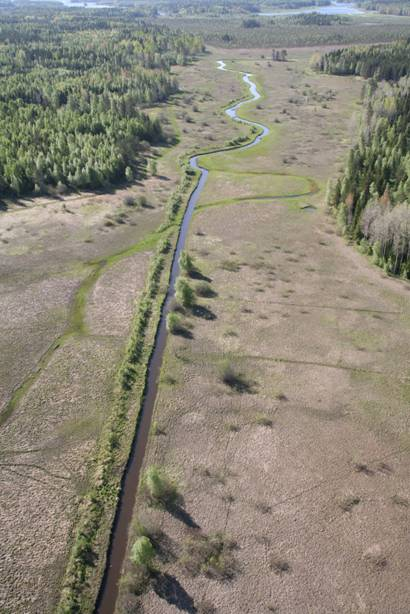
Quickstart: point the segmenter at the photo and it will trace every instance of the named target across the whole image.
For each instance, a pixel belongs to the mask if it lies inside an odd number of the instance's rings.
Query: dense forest
[[[390,15],[410,16],[410,0],[361,0],[357,3],[360,7],[370,11],[377,11],[378,13]]]
[[[69,12],[48,10],[31,14],[15,12],[1,20],[0,36],[0,192],[18,195],[46,190],[53,186],[63,191],[68,188],[96,188],[105,184],[133,178],[143,155],[144,143],[157,144],[163,137],[160,123],[142,110],[144,106],[164,101],[171,94],[177,91],[177,83],[170,73],[172,64],[182,64],[203,48],[201,40],[193,35],[172,32],[166,28],[136,21],[131,11],[117,12],[104,16],[85,11]]]
[[[283,19],[292,24],[308,26],[329,26],[337,24],[346,24],[351,23],[351,18],[344,15],[340,15],[322,14],[315,12],[310,13],[303,13],[292,15],[287,16]]]
[[[360,243],[363,250],[372,256],[375,263],[384,267],[387,272],[409,279],[410,273],[410,77],[404,77],[394,84],[383,81],[379,84],[373,78],[366,83],[361,132],[358,143],[351,149],[344,172],[334,185],[329,185],[326,199],[329,206],[337,211],[338,220],[348,236]],[[369,56],[369,49],[363,49],[364,60]],[[381,67],[386,53],[383,49],[380,61]]]
[[[208,16],[244,14],[254,14],[265,11],[272,11],[280,9],[299,9],[307,7],[322,6],[326,6],[330,4],[330,0],[221,0],[160,0],[154,6],[142,5],[140,9],[146,12],[154,10],[156,14],[163,15],[208,15]]]
[[[254,48],[287,47],[291,41],[293,47],[324,45],[340,45],[380,43],[391,42],[400,38],[408,37],[410,32],[408,18],[387,18],[394,20],[387,25],[380,17],[366,17],[367,25],[357,18],[349,20],[344,20],[340,23],[334,19],[330,25],[327,20],[323,23],[310,24],[305,21],[297,23],[293,22],[293,16],[274,17],[258,16],[260,24],[255,37],[255,29],[244,27],[244,16],[237,15],[214,17],[189,15],[191,16],[160,16],[151,20],[152,23],[169,25],[200,36],[210,45],[232,48]],[[264,10],[270,10],[270,8],[264,6]]]
[[[410,37],[391,45],[377,45],[366,48],[360,47],[345,48],[332,51],[323,55],[315,63],[317,69],[330,74],[343,75],[357,75],[366,78],[374,77],[377,80],[386,80],[397,81],[402,77],[410,74]]]

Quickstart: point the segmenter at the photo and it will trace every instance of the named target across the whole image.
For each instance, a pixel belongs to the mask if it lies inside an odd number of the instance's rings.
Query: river
[[[158,389],[158,383],[167,336],[166,317],[170,310],[175,291],[175,283],[180,272],[179,257],[185,246],[189,225],[197,202],[208,178],[208,170],[199,164],[201,154],[189,158],[191,167],[200,171],[200,176],[197,184],[190,196],[180,228],[171,268],[169,283],[158,327],[153,351],[149,364],[145,395],[130,455],[123,476],[120,495],[111,534],[105,570],[95,608],[95,614],[113,614],[118,594],[118,585],[126,553],[129,527],[132,519],[136,495]],[[250,97],[235,104],[225,111],[231,119],[258,128],[258,133],[250,143],[229,149],[244,149],[256,146],[269,132],[269,129],[261,124],[239,117],[237,111],[244,104],[258,100],[261,96],[249,73],[241,73],[244,82],[249,88]],[[224,71],[228,70],[221,59],[217,64],[217,68]],[[216,153],[222,150],[215,150],[211,153]]]

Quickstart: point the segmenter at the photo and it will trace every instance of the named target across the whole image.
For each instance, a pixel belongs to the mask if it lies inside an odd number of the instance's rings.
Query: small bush
[[[354,507],[360,503],[360,498],[356,496],[349,495],[340,501],[339,505],[341,509],[345,512],[350,512]]]
[[[228,423],[226,426],[227,430],[230,432],[234,432],[236,433],[240,431],[240,427],[238,424],[234,423]]]
[[[130,207],[132,207],[136,205],[136,200],[134,196],[132,195],[126,195],[123,200],[125,206]]]
[[[166,254],[169,252],[171,247],[171,243],[169,239],[167,237],[166,239],[162,239],[158,244],[158,253],[161,254]]]
[[[155,551],[153,546],[150,540],[147,536],[141,536],[136,539],[133,545],[131,550],[130,559],[135,565],[143,567],[148,570],[152,569],[152,562],[155,555]]]
[[[184,250],[182,250],[179,259],[179,264],[181,271],[183,271],[186,275],[190,276],[195,272],[196,268],[193,261],[192,257]]]
[[[156,420],[154,420],[151,427],[151,433],[153,436],[157,436],[165,434],[165,431],[161,428]]]
[[[125,224],[127,221],[127,214],[124,212],[120,212],[114,215],[114,219],[117,224]]]
[[[223,383],[231,388],[237,392],[242,393],[251,392],[252,386],[250,382],[229,362],[224,362],[221,367],[220,372],[220,378]]]
[[[284,574],[285,573],[289,573],[291,570],[290,564],[285,560],[277,556],[272,556],[270,562],[270,568],[275,574],[280,575]]]
[[[184,551],[181,561],[187,571],[194,575],[202,573],[211,578],[222,580],[232,579],[236,572],[236,563],[232,552],[236,546],[234,542],[227,540],[220,532],[210,536],[202,535],[197,535],[187,540],[184,545]]]
[[[182,331],[184,327],[182,326],[181,317],[175,312],[171,312],[167,314],[166,323],[167,330],[172,334],[176,335],[182,332]]]
[[[223,333],[223,336],[226,337],[238,337],[238,333],[236,331],[229,329]]]
[[[395,494],[397,495],[393,495],[391,499],[394,504],[399,505],[403,507],[410,507],[410,503],[408,499],[399,495]]]
[[[161,383],[166,384],[164,385],[172,386],[176,384],[177,380],[172,376],[168,374],[166,374],[160,377],[162,378],[160,379]]]
[[[221,268],[230,272],[239,272],[240,268],[240,266],[237,262],[230,260],[226,260],[221,263]]]
[[[176,504],[179,498],[179,495],[177,487],[173,480],[168,476],[162,468],[152,465],[146,469],[141,482],[142,490],[151,505],[154,505],[167,507]]]
[[[270,505],[263,502],[257,502],[255,505],[255,509],[261,513],[263,514],[267,514],[271,512],[272,510],[271,506]]]
[[[147,196],[142,195],[140,196],[139,196],[136,202],[136,203],[138,206],[139,207],[144,208],[148,207],[148,201],[146,197]]]
[[[182,278],[178,278],[175,286],[176,290],[175,294],[178,301],[184,308],[189,309],[193,307],[195,303],[195,299],[193,290],[186,280]]]
[[[265,414],[260,413],[256,415],[255,422],[257,425],[271,428],[273,424],[272,420],[265,415]]]

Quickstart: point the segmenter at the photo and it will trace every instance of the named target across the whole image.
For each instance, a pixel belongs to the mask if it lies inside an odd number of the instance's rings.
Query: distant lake
[[[357,15],[365,12],[358,8],[352,3],[345,3],[333,2],[327,6],[322,6],[308,7],[299,9],[269,12],[261,12],[257,15],[266,16],[278,16],[311,13],[316,13],[328,15]]]
[[[365,13],[352,3],[345,3],[333,2],[327,6],[320,6],[308,7],[299,9],[267,12],[261,12],[254,15],[263,16],[282,16],[309,13],[316,13],[330,15],[356,15]],[[67,7],[96,9],[125,7],[125,4],[100,4],[94,0],[81,0],[79,3],[72,0],[52,0],[52,1]],[[31,0],[32,3],[40,3],[48,0]],[[169,16],[165,13],[159,12],[159,16]],[[0,8],[7,8],[7,3],[3,6],[0,6]]]
[[[82,0],[79,2],[74,2],[71,0],[52,0],[53,3],[61,4],[68,7],[79,8],[92,8],[96,9],[101,8],[112,8],[116,5],[100,4],[92,0],[88,1],[86,0]],[[31,4],[38,4],[43,2],[47,0],[31,0]]]

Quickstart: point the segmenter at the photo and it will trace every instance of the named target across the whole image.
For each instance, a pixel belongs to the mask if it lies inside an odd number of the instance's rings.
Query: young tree
[[[192,258],[188,253],[187,251],[183,250],[180,255],[179,260],[179,264],[181,271],[183,271],[186,275],[191,276],[195,271],[195,266]]]
[[[131,168],[132,167],[127,166],[125,170],[125,175],[126,179],[128,182],[132,182],[134,177],[134,174]]]
[[[147,570],[152,570],[152,562],[155,555],[155,551],[153,546],[149,538],[145,536],[140,536],[134,543],[131,550],[130,559],[135,565],[142,567]]]
[[[184,278],[180,277],[176,283],[176,298],[181,305],[186,309],[190,309],[194,306],[195,302],[195,295],[193,290],[189,284]]]
[[[150,164],[150,172],[152,176],[156,176],[157,174],[157,162],[155,159],[151,159]]]

